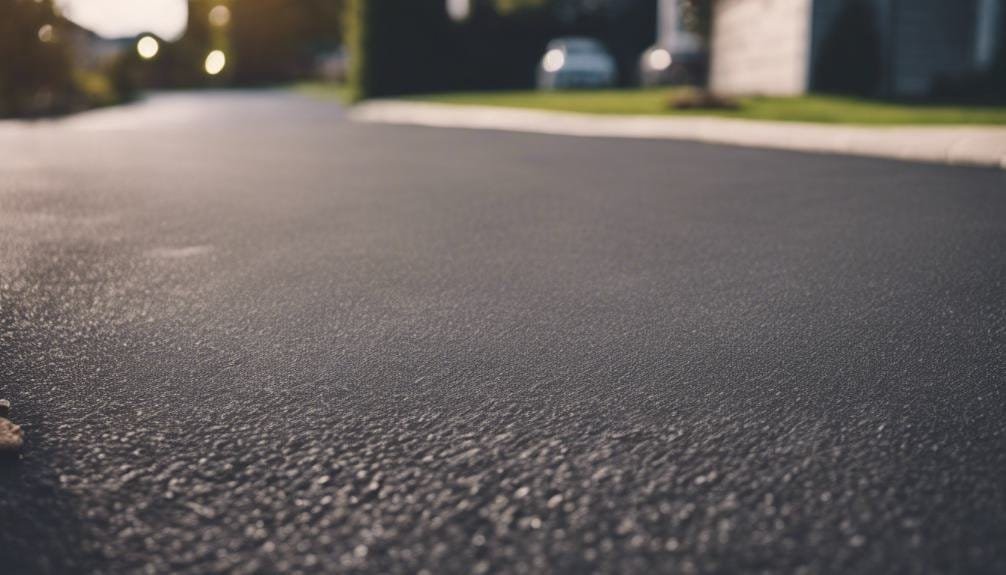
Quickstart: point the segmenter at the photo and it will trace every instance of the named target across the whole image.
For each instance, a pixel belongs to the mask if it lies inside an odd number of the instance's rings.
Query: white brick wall
[[[807,92],[809,85],[809,70],[812,0],[717,0],[715,4],[712,34],[710,84],[712,89],[718,93],[731,94],[797,95]]]

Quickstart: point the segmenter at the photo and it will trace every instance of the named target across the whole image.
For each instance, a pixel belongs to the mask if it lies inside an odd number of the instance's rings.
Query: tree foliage
[[[303,78],[311,73],[315,57],[320,53],[339,46],[343,40],[344,0],[189,0],[189,17],[185,34],[164,57],[172,62],[162,76],[170,76],[175,85],[227,84],[248,85],[274,84]],[[227,66],[222,74],[211,79],[202,72],[203,61],[210,50],[223,50],[227,56]],[[231,17],[226,25],[214,26],[209,23],[209,13],[216,5],[229,6]]]
[[[317,54],[341,44],[341,19],[345,9],[343,0],[232,0],[233,17],[231,26],[230,47],[234,57],[233,79],[236,84],[258,84],[290,81],[310,74]]]
[[[447,18],[444,0],[351,0],[347,20],[353,64],[350,80],[358,97],[366,98],[424,91],[526,88],[533,85],[535,69],[549,40],[560,36],[583,35],[598,38],[611,50],[623,73],[622,82],[630,83],[640,53],[655,41],[656,1],[650,0],[473,0],[468,18],[461,22],[452,22]]]
[[[61,33],[62,23],[55,11],[51,0],[1,0],[0,5],[0,115],[21,115],[43,113],[65,109],[69,106],[74,89],[69,49]]]
[[[453,59],[452,48],[453,33],[443,0],[349,0],[347,31],[352,61],[350,80],[355,97],[368,98],[437,90],[449,85]]]

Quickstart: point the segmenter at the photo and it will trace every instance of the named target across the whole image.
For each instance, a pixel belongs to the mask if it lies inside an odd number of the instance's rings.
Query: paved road
[[[338,107],[278,92],[162,96],[146,103],[30,126],[0,125],[0,389],[29,433],[24,460],[0,462],[0,571],[20,572],[472,572],[612,572],[1003,573],[1006,558],[1006,172],[664,142],[615,141],[346,123]]]

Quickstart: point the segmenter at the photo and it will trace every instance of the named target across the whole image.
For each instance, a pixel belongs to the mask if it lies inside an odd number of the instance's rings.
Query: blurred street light
[[[206,73],[212,76],[220,73],[226,65],[226,56],[222,50],[212,50],[207,56],[205,60],[204,67]]]
[[[145,35],[138,40],[136,48],[140,57],[146,60],[154,58],[159,51],[159,42],[153,36]]]
[[[45,24],[39,28],[37,33],[40,41],[46,43],[53,41],[54,37],[54,31],[53,26],[49,24]]]
[[[226,5],[218,4],[209,11],[208,18],[211,25],[217,27],[221,27],[225,26],[230,22],[231,16],[231,11]]]
[[[452,20],[458,22],[463,21],[469,17],[471,12],[471,0],[446,0],[446,9],[449,16]]]

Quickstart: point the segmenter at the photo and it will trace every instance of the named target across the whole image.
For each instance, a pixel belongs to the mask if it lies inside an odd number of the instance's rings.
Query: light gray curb
[[[499,130],[573,136],[685,140],[732,145],[889,158],[954,165],[967,165],[1006,168],[1006,127],[936,127],[930,126],[894,127],[841,126],[820,124],[740,120],[710,117],[668,118],[663,117],[598,115],[523,109],[428,103],[393,100],[378,100],[355,105],[348,114],[355,121],[460,128]]]

